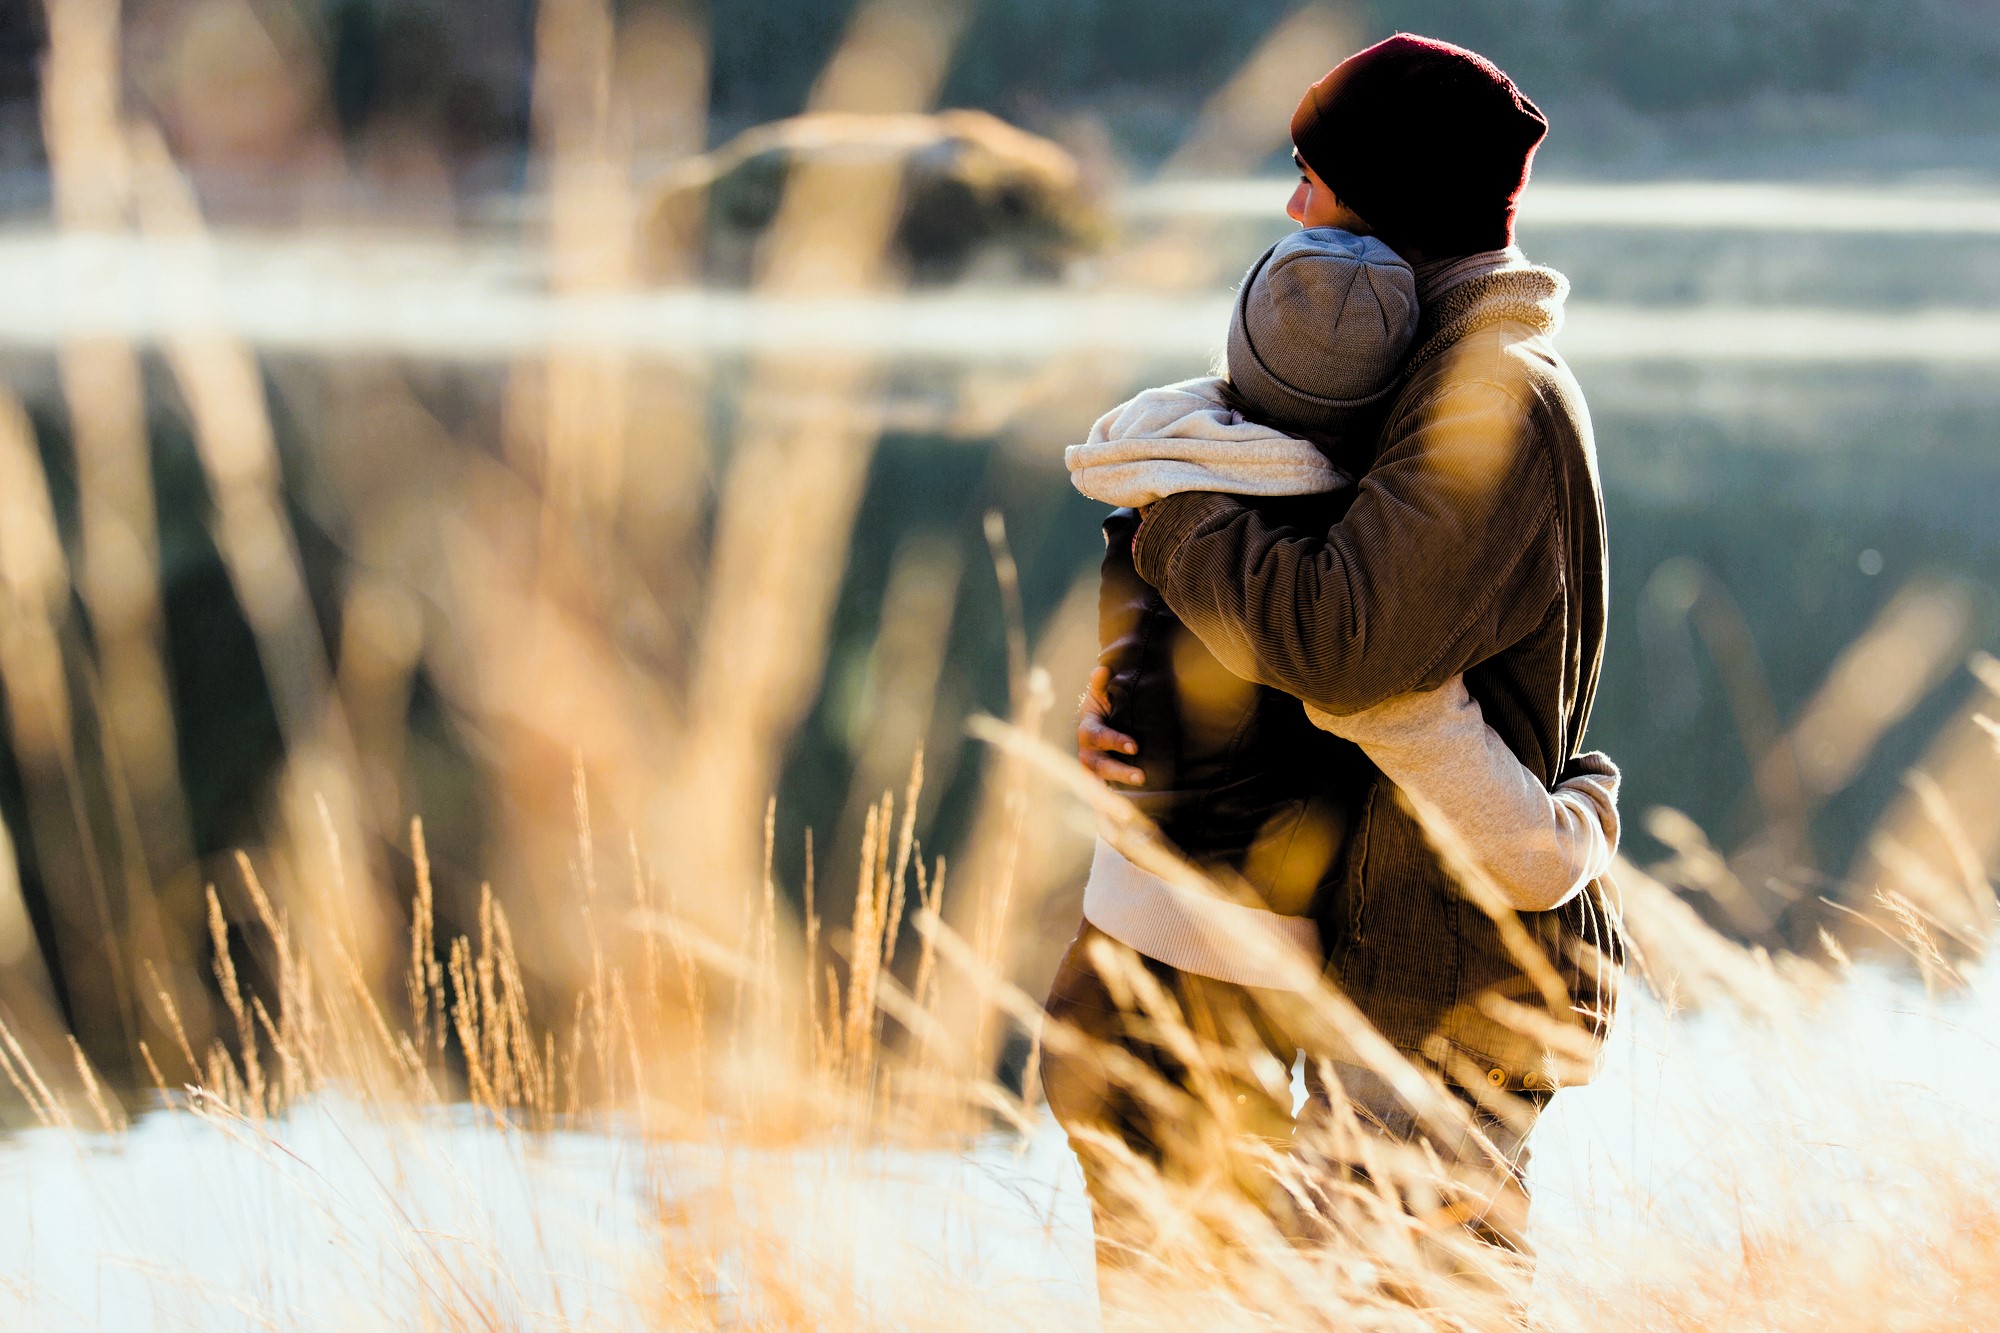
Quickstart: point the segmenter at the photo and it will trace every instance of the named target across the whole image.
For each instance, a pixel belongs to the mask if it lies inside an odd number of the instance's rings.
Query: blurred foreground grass
[[[0,1229],[10,1252],[0,1304],[17,1327],[557,1328],[992,1328],[1089,1326],[1096,1320],[1087,1217],[1072,1163],[1029,1089],[994,1078],[996,1039],[1039,1030],[1035,1000],[1000,979],[990,896],[963,910],[971,940],[943,924],[954,904],[943,865],[926,867],[909,834],[915,788],[870,810],[851,918],[797,923],[772,891],[739,897],[726,939],[682,912],[642,864],[600,866],[604,835],[579,772],[570,923],[589,939],[590,977],[569,1003],[535,1001],[507,911],[487,900],[473,935],[436,939],[421,828],[411,830],[420,875],[402,996],[376,995],[344,944],[355,932],[334,917],[326,939],[298,938],[246,861],[210,900],[216,979],[237,1031],[202,1050],[175,1025],[157,1062],[197,1073],[160,1081],[160,1105],[132,1122],[82,1058],[38,1067],[8,1030],[0,1065],[40,1126],[0,1149],[0,1168],[23,1205]],[[1992,1035],[2000,1001],[1991,967],[1954,967],[1935,930],[1890,888],[1880,905],[1920,974],[1771,957],[1724,940],[1643,872],[1620,867],[1639,976],[1597,1083],[1561,1092],[1535,1135],[1534,1275],[1366,1187],[1328,1205],[1340,1239],[1305,1249],[1218,1182],[1161,1181],[1132,1166],[1156,1239],[1128,1279],[1104,1287],[1103,1326],[1142,1328],[1612,1328],[1963,1329],[2000,1317]],[[1195,1052],[1191,1092],[1148,1087],[1174,1115],[1214,1114],[1242,1055],[1204,1046],[1161,1011],[1161,1034]],[[1289,1153],[1218,1138],[1216,1169],[1299,1179]],[[1423,1197],[1439,1177],[1434,1159],[1382,1151],[1377,1186]],[[248,987],[227,961],[246,934],[276,965],[274,989]],[[1314,1002],[1326,1029],[1355,1038],[1337,995]],[[903,912],[918,925],[912,948],[891,945]]]

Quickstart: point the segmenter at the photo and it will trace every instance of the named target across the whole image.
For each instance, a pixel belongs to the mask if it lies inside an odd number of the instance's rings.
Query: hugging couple
[[[1122,1165],[1134,1158],[1185,1184],[1269,1190],[1218,1178],[1230,1135],[1293,1138],[1290,1070],[1303,1050],[1309,1094],[1304,1120],[1428,1149],[1443,1183],[1406,1207],[1512,1250],[1524,1247],[1526,1137],[1556,1089],[1588,1078],[1609,1021],[1623,952],[1605,874],[1618,844],[1617,768],[1581,746],[1600,666],[1606,614],[1606,544],[1592,433],[1580,388],[1552,345],[1568,283],[1513,246],[1513,215],[1547,120],[1498,68],[1472,51],[1402,34],[1352,56],[1307,90],[1290,123],[1300,181],[1287,211],[1300,226],[1253,265],[1234,304],[1223,374],[1148,391],[1106,415],[1066,459],[1078,490],[1110,505],[1100,599],[1101,657],[1084,700],[1079,753],[1220,889],[1199,900],[1100,839],[1084,897],[1084,921],[1057,970],[1047,1012],[1091,1041],[1046,1043],[1041,1077],[1086,1173],[1103,1265],[1127,1268],[1142,1258],[1151,1225]],[[1273,948],[1307,960],[1368,1022],[1462,1110],[1445,1128],[1353,1049],[1298,1016],[1312,1003],[1267,966]],[[1221,1058],[1195,1070],[1148,1010],[1148,993]]]

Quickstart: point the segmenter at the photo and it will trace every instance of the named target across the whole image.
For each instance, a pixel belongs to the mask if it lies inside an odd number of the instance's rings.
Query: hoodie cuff
[[[1241,509],[1241,502],[1230,496],[1209,492],[1188,492],[1168,496],[1144,508],[1140,525],[1133,542],[1134,566],[1140,577],[1154,588],[1162,587],[1181,544],[1214,520],[1228,518]]]
[[[1581,777],[1606,777],[1612,780],[1612,785],[1614,792],[1621,781],[1621,772],[1615,763],[1605,753],[1593,751],[1576,754],[1568,761],[1557,776],[1559,782]]]

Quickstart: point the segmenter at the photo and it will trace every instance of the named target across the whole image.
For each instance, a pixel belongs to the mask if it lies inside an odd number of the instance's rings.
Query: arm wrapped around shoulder
[[[1319,727],[1354,742],[1411,801],[1436,843],[1453,848],[1482,871],[1506,906],[1518,911],[1546,911],[1558,907],[1609,870],[1619,842],[1618,769],[1607,757],[1594,752],[1577,757],[1566,766],[1564,779],[1551,793],[1489,725],[1459,676],[1433,691],[1400,695],[1357,713],[1337,716],[1309,706],[1306,712]]]
[[[1281,690],[1329,712],[1349,715],[1404,693],[1431,689],[1523,639],[1540,625],[1563,587],[1563,550],[1552,442],[1556,434],[1537,398],[1519,387],[1478,379],[1452,383],[1386,425],[1380,453],[1358,483],[1352,505],[1330,529],[1311,533],[1270,521],[1256,508],[1219,494],[1173,494],[1148,511],[1134,548],[1135,567],[1212,653],[1237,675]]]

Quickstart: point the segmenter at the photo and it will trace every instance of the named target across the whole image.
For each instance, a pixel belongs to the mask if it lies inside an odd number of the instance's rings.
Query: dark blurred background
[[[1496,59],[1553,113],[1557,129],[1542,155],[1546,167],[1637,173],[1695,161],[1747,170],[1776,166],[1843,171],[1992,165],[2000,101],[2000,21],[1986,0],[1485,0],[1405,0],[1340,6],[1357,45],[1403,29],[1464,43]],[[941,104],[982,107],[1044,134],[1089,118],[1124,162],[1141,171],[1173,151],[1201,103],[1296,6],[1281,0],[983,0],[950,65]],[[520,176],[526,155],[535,7],[523,0],[305,0],[256,6],[310,47],[345,135],[388,121],[423,127],[449,148],[471,188],[494,188]],[[711,34],[709,142],[797,110],[845,30],[851,4],[732,0],[690,6],[674,0],[625,0],[621,19],[656,10],[689,18]],[[0,165],[24,194],[40,157],[35,94],[43,21],[39,5],[22,2],[0,11]],[[125,8],[134,41],[156,60],[204,8],[187,0],[137,0]]]

